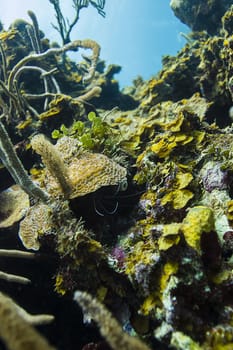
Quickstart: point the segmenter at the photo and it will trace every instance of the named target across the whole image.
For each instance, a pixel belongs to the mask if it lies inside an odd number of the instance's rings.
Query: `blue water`
[[[121,64],[122,68],[121,73],[116,76],[120,83],[121,87],[129,85],[136,76],[140,75],[145,79],[147,79],[161,68],[161,56],[167,54],[175,54],[184,44],[184,39],[180,36],[180,32],[188,32],[187,27],[180,22],[174,15],[169,5],[170,0],[106,0],[105,10],[106,14],[105,18],[101,17],[94,8],[90,6],[80,12],[80,20],[72,32],[71,37],[72,40],[77,39],[90,38],[95,40],[102,46],[101,57],[108,63]],[[51,25],[51,22],[55,23],[55,18],[52,6],[48,0],[25,0],[21,2],[17,0],[11,0],[7,1],[0,0],[1,8],[0,18],[7,30],[8,25],[16,18],[22,18],[30,22],[26,11],[30,9],[36,13],[41,28],[50,39],[59,41],[60,39],[58,35]],[[60,0],[63,7],[63,12],[67,17],[72,18],[74,13],[71,0]]]

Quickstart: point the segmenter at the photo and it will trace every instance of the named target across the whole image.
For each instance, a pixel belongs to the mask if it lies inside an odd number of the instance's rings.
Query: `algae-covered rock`
[[[214,219],[213,212],[210,208],[201,206],[191,208],[183,221],[181,228],[185,238],[187,244],[199,252],[201,248],[201,237],[204,233],[208,233],[214,230]]]
[[[228,1],[173,1],[171,5],[178,16],[195,30],[203,30],[186,35],[187,43],[175,57],[164,56],[162,70],[147,81],[137,77],[132,87],[121,92],[114,76],[121,68],[112,64],[105,70],[104,61],[95,62],[95,72],[88,56],[78,65],[66,56],[56,55],[37,61],[37,72],[30,75],[26,67],[19,84],[17,98],[2,91],[2,104],[7,110],[9,99],[14,98],[9,109],[17,109],[16,119],[3,120],[13,135],[17,132],[16,151],[20,153],[25,144],[25,135],[38,134],[26,141],[34,167],[31,171],[32,179],[48,192],[50,199],[45,203],[30,201],[30,207],[20,225],[19,236],[26,249],[41,250],[49,261],[51,256],[56,261],[52,271],[56,292],[65,297],[64,304],[77,288],[91,293],[109,306],[122,322],[123,327],[142,335],[146,334],[148,343],[180,349],[201,350],[231,349],[232,343],[232,324],[233,184],[233,130],[231,116],[233,89],[232,32],[233,12]],[[6,58],[6,81],[15,64],[29,55],[32,48],[29,41],[23,42],[19,35],[26,36],[26,24],[20,21],[16,27],[0,33],[0,38]],[[45,79],[41,85],[32,84],[38,77],[38,68]],[[84,78],[91,69],[93,79],[91,83]],[[52,46],[43,40],[42,49],[46,51]],[[19,200],[13,197],[14,205],[20,209]],[[146,326],[137,325],[142,315]],[[30,147],[41,156],[42,161],[32,152]],[[47,141],[52,132],[54,143]],[[1,197],[4,205],[8,202],[5,197]],[[17,105],[19,95],[23,100]],[[12,95],[16,92],[12,84]]]
[[[222,1],[215,0],[211,0],[207,1],[203,0],[171,0],[170,5],[175,14],[182,22],[186,24],[194,31],[200,31],[205,30],[211,34],[215,34],[221,25],[221,18],[227,10],[232,4],[232,0],[220,0]]]
[[[171,341],[171,345],[177,349],[178,350],[187,350],[185,349],[194,350],[201,350],[203,349],[197,342],[193,341],[190,337],[186,335],[181,332],[175,331],[177,332],[173,332]]]

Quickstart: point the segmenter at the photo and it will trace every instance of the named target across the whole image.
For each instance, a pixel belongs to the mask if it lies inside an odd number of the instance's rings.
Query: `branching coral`
[[[32,61],[34,62],[39,61],[54,55],[63,54],[68,51],[76,50],[79,48],[83,48],[87,49],[88,48],[93,50],[93,55],[91,59],[91,65],[88,74],[84,79],[87,83],[93,78],[97,62],[99,57],[100,49],[99,45],[95,41],[88,39],[85,40],[77,40],[67,44],[60,48],[51,48],[44,52],[40,53],[34,53],[27,56],[22,59],[14,66],[9,75],[7,82],[7,86],[4,87],[8,93],[11,97],[15,96],[15,88],[17,80],[22,69],[29,69],[29,67],[25,65]],[[34,67],[30,69],[40,69],[38,67],[34,68]],[[27,98],[27,93],[23,95]],[[46,72],[42,71],[43,75]],[[15,101],[15,98],[12,99]]]
[[[85,68],[85,73],[80,74],[79,80],[83,79],[83,83],[87,85],[93,79],[95,72],[98,59],[99,59],[100,47],[96,42],[90,39],[78,40],[68,43],[60,48],[42,47],[39,28],[36,16],[32,11],[28,11],[34,25],[30,25],[25,22],[26,34],[30,39],[33,52],[29,53],[29,48],[25,46],[25,53],[22,59],[22,53],[13,65],[9,60],[6,41],[7,35],[0,37],[1,43],[0,48],[1,60],[3,65],[2,76],[0,81],[1,89],[1,93],[0,106],[6,117],[12,121],[20,117],[26,118],[30,116],[39,117],[39,113],[36,108],[38,99],[44,99],[44,110],[46,110],[48,105],[49,99],[54,98],[62,93],[57,80],[54,75],[59,72],[59,67],[63,66],[63,70],[70,70],[72,65],[64,54],[68,51],[77,51],[79,48],[92,50],[92,56],[88,58]],[[37,93],[32,93],[30,84],[27,90],[21,86],[26,84],[22,81],[29,77],[28,72],[31,72],[34,79],[37,74],[42,82],[33,90]],[[89,98],[96,96],[101,92],[99,87],[89,89],[90,93],[84,92],[82,102]],[[22,35],[15,28],[12,33],[13,37]],[[76,71],[79,69],[76,67]]]
[[[102,282],[111,289],[109,280],[115,277],[114,273],[108,265],[107,255],[101,243],[93,238],[91,233],[83,227],[69,208],[68,200],[73,198],[95,192],[103,187],[114,186],[121,190],[126,189],[127,170],[108,157],[103,154],[84,151],[73,146],[72,140],[68,139],[60,141],[55,147],[42,135],[33,136],[31,143],[33,150],[40,154],[48,175],[48,187],[52,188],[54,179],[59,188],[49,195],[30,178],[19,159],[4,125],[0,121],[0,154],[3,162],[16,182],[32,197],[37,198],[32,203],[20,225],[19,235],[24,246],[28,249],[38,250],[41,246],[40,238],[45,239],[50,236],[57,247],[52,247],[54,253],[59,255],[59,262],[68,261],[67,271],[62,265],[58,268],[57,281],[60,275],[63,283],[56,283],[57,291],[61,292],[63,285],[66,291],[73,290],[74,286],[68,286],[76,272],[80,277],[83,271],[88,271],[88,283],[90,283],[93,276],[98,278],[94,288],[104,289]],[[65,57],[64,53],[70,50],[77,51],[78,48],[87,48],[93,51],[92,57],[88,59],[89,67],[83,81],[87,85],[94,76],[100,50],[99,45],[90,39],[73,41],[60,48],[49,48],[44,51],[41,41],[37,19],[33,13],[29,12],[34,27],[24,26],[30,38],[33,53],[24,56],[10,68],[3,47],[1,51],[4,70],[1,82],[1,95],[0,104],[3,114],[1,118],[7,120],[12,124],[24,114],[27,121],[31,119],[31,115],[39,116],[31,100],[41,98],[46,100],[43,108],[47,108],[47,98],[60,96],[60,89],[54,76],[54,65],[58,62],[57,57]],[[10,299],[0,293],[0,319],[1,317],[1,309],[5,317],[0,323],[0,336],[6,343],[9,349],[21,349],[23,344],[24,348],[31,347],[35,348],[52,349],[45,340],[39,337],[21,318],[25,318],[27,322],[35,323],[51,321],[52,317],[44,315],[33,318],[29,316]],[[42,82],[42,94],[34,94],[21,89],[21,85],[23,74],[28,75],[29,71],[40,75]],[[101,87],[95,86],[90,88],[80,96],[74,99],[77,104],[88,100],[94,96],[98,96],[101,92]],[[24,283],[30,283],[30,280],[23,276],[13,275],[0,271],[0,278],[11,282]],[[100,138],[103,133],[97,118],[92,117],[93,129]],[[101,11],[105,2],[87,1]],[[134,344],[141,349],[148,349],[136,341],[132,340],[131,349]],[[44,61],[53,62],[51,69],[44,66]],[[15,252],[15,257],[21,257],[20,252]],[[4,256],[7,252],[2,250],[0,256]],[[105,270],[102,277],[101,267]],[[121,281],[119,289],[124,287]],[[114,276],[106,277],[105,273]],[[59,154],[59,146],[63,153]],[[9,329],[13,331],[9,336]],[[127,344],[127,336],[124,340]]]
[[[0,292],[0,337],[4,342],[9,350],[31,349],[33,346],[33,349],[55,349],[48,344],[48,342],[31,326],[36,325],[40,325],[47,324],[54,320],[54,316],[45,314],[37,315],[32,315],[28,313],[8,296]],[[15,258],[34,259],[36,254],[28,252],[16,250],[0,249],[0,257]],[[13,283],[26,284],[31,283],[29,279],[23,276],[15,275],[0,271],[0,279],[6,280],[8,282]]]
[[[33,253],[16,250],[14,250],[0,249],[0,257],[6,257],[19,258],[32,259],[36,256]],[[27,278],[26,277],[13,274],[10,274],[6,272],[0,271],[0,279],[7,280],[5,281],[23,284],[29,284],[30,282],[31,281]]]
[[[53,26],[59,33],[62,39],[64,45],[71,41],[70,39],[70,35],[73,28],[75,26],[79,19],[79,13],[82,8],[87,8],[90,4],[96,8],[99,14],[100,14],[105,17],[105,12],[103,11],[105,4],[105,0],[73,0],[73,6],[75,11],[75,15],[73,20],[71,22],[66,19],[63,14],[59,0],[49,0],[49,2],[53,5],[56,15],[57,25],[53,25]]]
[[[149,350],[149,347],[144,343],[135,337],[129,335],[123,331],[120,325],[103,304],[86,292],[76,291],[74,295],[74,300],[79,303],[83,310],[86,315],[97,323],[100,329],[100,332],[110,345],[113,350],[117,350],[121,349],[128,350]]]
[[[10,92],[12,91],[14,83],[15,77],[20,68],[26,65],[28,62],[33,61],[39,61],[50,56],[55,55],[60,55],[68,51],[75,51],[79,48],[92,49],[93,53],[93,55],[91,59],[92,63],[90,70],[90,80],[93,76],[93,75],[99,56],[100,50],[100,46],[94,41],[90,39],[86,39],[82,40],[76,40],[65,45],[60,48],[51,48],[46,51],[42,53],[36,54],[36,53],[29,55],[25,57],[16,64],[11,71],[10,76],[9,74],[8,84],[7,84]]]
[[[12,143],[4,126],[0,120],[0,157],[3,163],[6,167],[12,176],[16,183],[20,185],[25,191],[27,193],[31,196],[38,198],[43,201],[47,201],[48,197],[47,193],[37,186],[31,179],[24,168],[13,147]]]
[[[40,39],[40,31],[38,21],[36,16],[34,12],[29,10],[28,13],[28,14],[31,19],[33,24],[32,27],[32,33],[30,30],[31,26],[27,26],[27,30],[29,31],[29,36],[31,40],[32,46],[35,52],[38,53],[42,51],[42,49]]]
[[[39,316],[32,317],[34,316],[29,315],[22,309],[11,299],[0,292],[0,336],[7,346],[9,350],[27,350],[32,349],[42,350],[40,349],[49,350],[55,350],[55,348],[50,345],[30,324],[40,324],[43,319]]]

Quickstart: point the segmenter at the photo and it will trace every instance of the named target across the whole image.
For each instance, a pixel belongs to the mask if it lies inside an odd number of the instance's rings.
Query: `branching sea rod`
[[[107,341],[113,350],[120,350],[118,349],[127,350],[151,350],[148,346],[139,339],[128,334],[124,332],[121,326],[118,322],[107,309],[107,308],[96,299],[86,292],[76,291],[74,295],[74,300],[82,307],[84,314],[86,314],[97,323],[100,329],[101,334]]]
[[[30,324],[38,324],[45,323],[52,320],[50,316],[33,316],[28,314],[21,308],[10,298],[6,296],[2,293],[0,293],[0,338],[4,341],[7,346],[8,350],[32,350],[30,349],[39,350],[55,350],[55,348],[48,343],[46,339],[41,336]]]

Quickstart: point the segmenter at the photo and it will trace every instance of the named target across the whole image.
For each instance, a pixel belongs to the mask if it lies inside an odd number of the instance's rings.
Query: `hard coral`
[[[28,320],[25,320],[25,316],[26,312],[10,298],[0,292],[0,337],[5,343],[8,349],[21,350],[27,350],[31,349],[38,350],[44,349],[45,350],[55,350],[55,347],[49,344],[48,341],[44,338],[29,324]]]
[[[231,6],[222,19],[222,29],[220,24],[221,11],[217,13],[216,35],[212,37],[206,32],[192,33],[186,36],[187,43],[176,57],[164,57],[162,70],[146,83],[140,78],[131,91],[140,104],[137,109],[129,111],[112,110],[104,114],[99,109],[94,112],[91,105],[85,102],[93,93],[102,91],[99,104],[94,100],[95,107],[108,107],[113,104],[122,105],[117,84],[112,75],[118,67],[111,67],[103,74],[103,62],[99,62],[94,74],[93,59],[84,58],[87,64],[77,66],[64,56],[60,61],[55,56],[37,61],[42,67],[48,62],[47,78],[52,79],[56,69],[56,78],[64,93],[49,84],[49,91],[43,86],[33,88],[28,79],[30,74],[25,72],[25,85],[18,84],[19,92],[27,101],[36,100],[29,106],[38,108],[39,126],[48,133],[53,129],[52,138],[59,139],[54,146],[42,136],[40,148],[31,145],[42,157],[44,168],[34,173],[42,188],[47,188],[50,198],[43,204],[34,204],[20,225],[20,235],[25,246],[31,249],[46,248],[56,257],[55,290],[68,298],[75,289],[87,290],[118,312],[120,303],[131,314],[129,319],[138,334],[147,334],[154,343],[162,339],[165,345],[178,349],[204,349],[213,350],[232,348],[232,316],[230,310],[232,306],[233,199],[233,127],[219,128],[231,122],[228,111],[232,106],[233,87],[232,52],[233,47],[232,28],[233,11]],[[114,200],[125,208],[127,196],[116,193],[126,185],[127,170],[115,161],[115,154],[121,156],[127,153],[127,167],[131,167],[133,179],[141,187],[136,195],[134,182],[129,184],[129,197],[133,199],[134,210],[123,218],[122,211],[106,210],[103,214],[114,214],[114,238],[109,228],[110,215],[96,216],[102,213],[98,206],[105,195],[111,201],[108,189],[102,187],[114,185]],[[216,0],[193,0],[186,15],[201,19],[201,10],[211,13]],[[18,33],[3,34],[2,44],[7,57],[7,71],[13,68],[14,63],[8,54],[10,42],[15,43]],[[30,129],[35,125],[33,113],[24,113],[25,117],[17,122],[19,131],[23,134],[27,123],[32,121]],[[146,331],[135,325],[140,311],[147,322]],[[89,295],[79,291],[78,299],[90,306]],[[93,74],[93,83],[87,87],[85,70]],[[92,200],[94,204],[86,217],[85,212]],[[38,98],[47,103],[48,110],[44,109]],[[229,2],[224,0],[218,5],[221,9]],[[144,192],[137,205],[134,194],[138,197]],[[177,5],[189,2],[181,1],[171,1]],[[24,47],[23,57],[29,53]],[[3,99],[9,100],[3,90]],[[219,126],[207,123],[216,121]],[[27,63],[23,69],[28,70]]]
[[[72,185],[73,185],[73,192],[70,198],[81,196],[89,193],[94,192],[98,189],[105,186],[111,186],[121,184],[126,182],[126,169],[122,167],[104,155],[94,153],[84,152],[75,162],[71,162],[69,168],[69,173]]]
[[[123,349],[126,350],[150,350],[150,348],[136,337],[133,337],[123,331],[121,326],[104,305],[100,303],[97,299],[92,297],[90,294],[79,291],[74,292],[74,300],[79,303],[83,310],[83,312],[96,321],[100,329],[101,334],[102,334],[111,346],[113,350]]]
[[[17,185],[15,185],[1,193],[0,194],[0,216],[1,220],[0,224],[0,228],[4,228],[12,226],[12,225],[20,220],[25,214],[29,206],[29,196]]]
[[[127,170],[103,154],[89,152],[79,148],[77,140],[66,137],[60,138],[55,146],[54,146],[60,155],[63,161],[67,171],[66,177],[69,181],[71,189],[69,196],[70,199],[88,194],[96,191],[102,187],[118,185],[122,186],[122,190],[127,183]],[[61,192],[59,183],[55,180],[50,171],[46,169],[45,185],[52,196],[58,196]],[[56,171],[60,171],[59,167]]]
[[[25,218],[20,222],[19,236],[24,246],[28,249],[39,250],[40,246],[38,238],[46,233],[51,233],[53,225],[51,216],[52,212],[51,208],[45,204],[37,204],[30,208]]]

